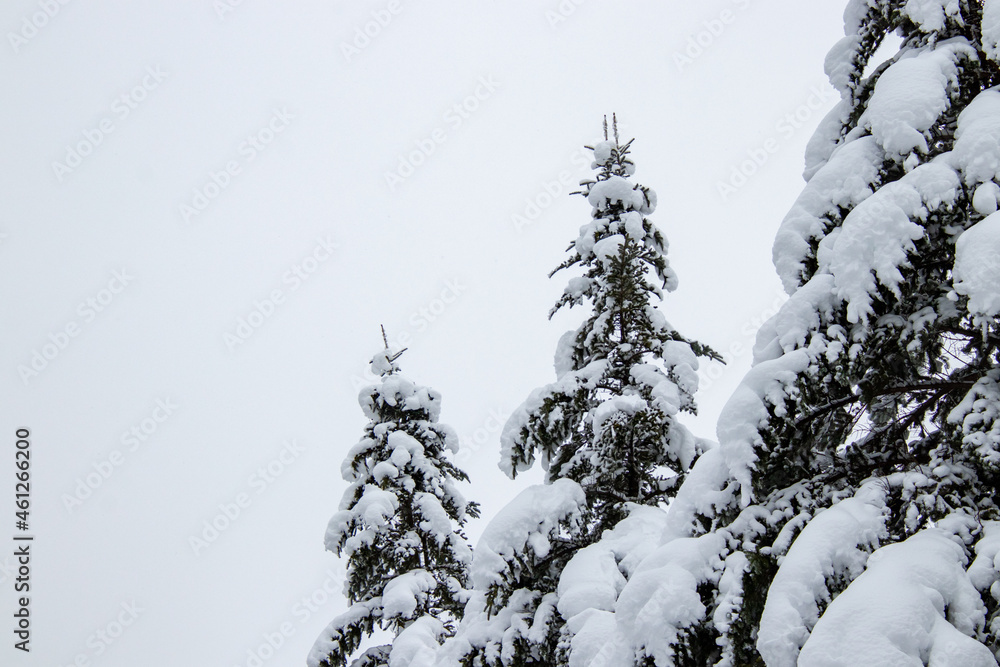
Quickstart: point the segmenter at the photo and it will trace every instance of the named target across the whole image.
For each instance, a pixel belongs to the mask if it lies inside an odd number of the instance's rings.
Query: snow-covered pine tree
[[[502,468],[513,478],[540,457],[549,482],[566,477],[580,483],[586,493],[590,519],[581,538],[582,543],[593,541],[627,515],[627,504],[656,505],[668,498],[700,451],[701,444],[676,418],[680,412],[696,413],[698,356],[722,359],[708,347],[684,337],[668,323],[654,303],[677,287],[677,279],[666,258],[667,242],[648,217],[656,207],[655,192],[630,180],[636,168],[629,156],[632,141],[620,144],[616,125],[609,140],[605,121],[605,140],[592,147],[596,180],[582,182],[582,192],[592,207],[591,218],[568,248],[570,256],[549,275],[579,266],[584,274],[571,279],[549,316],[564,308],[588,303],[592,312],[578,329],[567,332],[559,342],[555,360],[557,382],[535,390],[510,418],[501,436]]]
[[[676,583],[651,594],[638,590],[651,579],[633,578],[620,595],[616,624],[626,629],[650,609],[689,609],[661,626],[658,634],[631,635],[633,647],[655,664],[788,665],[921,664],[995,665],[1000,631],[1000,526],[997,499],[1000,464],[1000,327],[1000,88],[1000,3],[996,0],[851,0],[845,13],[846,37],[831,50],[825,68],[843,100],[821,124],[806,152],[806,187],[781,225],[774,247],[774,263],[791,298],[758,333],[753,366],[724,409],[718,425],[719,448],[701,458],[678,497],[699,493],[709,500],[675,503],[668,523],[685,528],[648,558],[649,568]],[[902,39],[899,51],[880,64],[870,61],[883,40],[894,32]],[[714,635],[718,650],[700,661],[689,659],[690,649]],[[687,584],[677,587],[677,571],[685,571]]]
[[[488,526],[473,569],[488,587],[483,600],[473,599],[457,638],[460,642],[463,665],[573,665],[573,631],[567,627],[567,616],[587,615],[579,594],[563,605],[560,590],[580,591],[577,578],[561,584],[563,569],[581,550],[600,539],[639,506],[658,506],[669,498],[705,444],[675,420],[679,412],[695,412],[698,357],[720,358],[712,349],[684,337],[671,326],[655,306],[665,290],[675,290],[677,280],[666,259],[667,241],[647,217],[655,209],[656,197],[651,190],[630,180],[635,168],[628,154],[632,142],[620,143],[615,122],[610,137],[592,147],[596,179],[584,182],[582,193],[592,206],[592,217],[569,247],[570,257],[553,272],[579,267],[584,275],[573,277],[549,316],[562,308],[588,303],[592,311],[580,328],[563,335],[556,353],[557,382],[534,391],[508,421],[501,436],[502,468],[512,477],[529,468],[538,456],[547,472],[545,485],[532,489],[530,503],[519,497],[499,519],[501,527]],[[582,557],[577,571],[599,561],[616,571],[625,552],[608,545]],[[544,520],[525,509],[525,505],[558,507],[560,512]],[[511,533],[508,514],[522,516],[523,526]],[[615,540],[616,545],[630,543],[627,536]]]
[[[345,593],[351,608],[331,622],[314,644],[307,661],[308,667],[382,667],[393,663],[423,665],[442,639],[451,634],[463,611],[472,554],[462,529],[468,518],[479,516],[478,504],[465,500],[455,484],[469,478],[447,458],[447,451],[458,452],[458,439],[452,428],[438,422],[441,395],[402,376],[397,360],[401,353],[387,346],[371,360],[371,370],[380,382],[361,391],[358,399],[369,422],[360,441],[348,453],[341,472],[348,485],[339,510],[330,520],[325,539],[326,548],[348,558]],[[362,646],[365,637],[378,633],[377,627],[393,635],[392,644],[376,645],[351,658]]]

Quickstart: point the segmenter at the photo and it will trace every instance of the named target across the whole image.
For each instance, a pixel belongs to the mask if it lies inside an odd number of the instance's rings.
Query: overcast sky
[[[800,190],[804,145],[836,97],[823,76],[823,57],[842,32],[843,0],[411,2],[111,1],[100,3],[10,0],[0,8],[4,205],[0,213],[3,330],[0,483],[0,605],[3,665],[232,666],[301,664],[316,635],[343,607],[340,561],[323,548],[323,532],[343,493],[340,464],[366,423],[356,401],[368,360],[382,345],[379,324],[409,349],[400,361],[406,375],[443,393],[442,416],[464,439],[459,461],[474,480],[466,495],[482,503],[486,520],[540,470],[510,483],[497,469],[500,423],[535,387],[553,380],[552,357],[559,336],[586,315],[581,310],[546,319],[569,274],[546,279],[590,213],[585,199],[567,195],[590,171],[581,147],[600,138],[602,115],[617,112],[623,138],[635,137],[636,180],[659,193],[653,220],[667,236],[680,287],[661,306],[675,328],[724,352],[730,364],[703,369],[702,414],[687,422],[698,435],[714,438],[714,418],[748,365],[756,325],[783,300],[769,256],[774,232]],[[30,655],[13,649],[13,535],[32,534]],[[14,527],[15,432],[27,427],[32,455],[30,529]]]

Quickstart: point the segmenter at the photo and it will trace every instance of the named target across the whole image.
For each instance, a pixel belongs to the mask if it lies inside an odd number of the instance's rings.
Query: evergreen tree
[[[401,353],[387,347],[372,358],[371,370],[381,381],[361,391],[358,399],[369,422],[361,439],[349,452],[341,471],[349,485],[341,502],[341,510],[332,517],[325,537],[326,548],[348,558],[345,592],[351,608],[332,622],[318,638],[308,658],[309,667],[344,666],[361,647],[365,637],[376,633],[378,628],[394,635],[393,643],[371,647],[353,659],[351,667],[381,667],[389,664],[390,655],[401,664],[421,664],[415,656],[432,654],[440,639],[451,634],[463,611],[472,554],[461,529],[469,517],[478,517],[478,504],[465,501],[455,484],[468,476],[447,459],[446,451],[458,452],[458,438],[451,428],[439,422],[440,393],[416,384],[402,375],[397,360]]]
[[[569,477],[583,486],[591,516],[580,543],[591,542],[626,516],[626,504],[655,505],[668,498],[700,451],[701,443],[675,419],[680,412],[696,413],[698,356],[721,359],[712,349],[681,336],[654,305],[677,286],[677,279],[666,258],[667,242],[648,217],[656,207],[655,192],[630,180],[636,168],[629,156],[632,141],[620,144],[616,126],[610,140],[605,123],[605,140],[592,147],[596,179],[583,182],[582,194],[592,206],[592,221],[581,227],[578,238],[569,245],[570,256],[549,275],[579,266],[584,275],[571,278],[549,317],[563,308],[589,303],[592,312],[579,328],[562,336],[555,356],[557,382],[535,391],[512,416],[502,434],[503,468],[512,478],[533,464],[537,452],[547,472],[547,482]]]
[[[680,412],[695,412],[698,356],[720,357],[710,349],[680,335],[654,306],[678,282],[666,259],[667,242],[648,217],[656,207],[655,192],[630,180],[635,168],[629,156],[631,142],[620,143],[616,125],[610,138],[605,124],[605,140],[592,147],[597,178],[582,183],[582,192],[592,207],[591,220],[569,247],[570,257],[552,273],[577,267],[583,274],[571,279],[549,316],[566,307],[588,304],[592,311],[581,326],[563,336],[555,356],[557,382],[536,390],[508,421],[501,436],[502,468],[513,478],[540,458],[547,473],[544,485],[531,489],[531,507],[557,507],[545,521],[526,510],[521,497],[486,530],[496,543],[479,544],[475,569],[484,583],[476,586],[482,598],[473,598],[462,626],[443,665],[573,665],[573,630],[566,624],[570,617],[590,611],[575,579],[562,582],[562,574],[573,558],[602,563],[616,574],[625,551],[608,545],[580,556],[582,550],[627,518],[638,506],[656,507],[668,499],[705,444],[676,421]],[[513,535],[502,527],[517,523],[509,515],[520,516],[523,524]],[[565,602],[560,594],[563,590],[574,591]]]
[[[927,664],[996,665],[998,630],[1000,525],[996,502],[1000,456],[1000,396],[998,359],[1000,299],[1000,90],[1000,3],[965,0],[851,0],[845,13],[846,37],[831,50],[825,67],[843,99],[822,123],[807,150],[806,187],[781,226],[774,247],[774,262],[791,298],[758,333],[754,365],[725,408],[718,424],[719,449],[701,458],[686,483],[710,500],[678,504],[670,510],[672,524],[685,527],[650,557],[661,573],[683,569],[688,585],[662,591],[656,601],[663,608],[693,597],[701,602],[688,617],[675,616],[654,635],[630,637],[637,655],[656,664],[790,665]],[[618,627],[626,627],[641,616],[641,606],[620,603],[641,598],[632,580],[619,597]],[[900,51],[883,63],[869,62],[887,35],[894,32],[902,38]],[[715,653],[696,650],[715,643]]]

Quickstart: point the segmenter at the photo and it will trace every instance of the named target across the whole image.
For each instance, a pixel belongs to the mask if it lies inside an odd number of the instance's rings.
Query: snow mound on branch
[[[631,395],[624,396],[614,396],[598,405],[592,412],[594,438],[595,442],[601,438],[607,420],[613,418],[616,414],[633,415],[648,409],[648,403],[639,396]]]
[[[842,145],[834,151],[828,162],[816,172],[785,217],[776,235],[772,251],[773,262],[786,292],[791,295],[800,284],[805,271],[804,264],[811,242],[824,234],[828,225],[827,218],[839,215],[839,209],[851,209],[872,195],[884,153],[873,137],[863,137]]]
[[[974,450],[981,461],[990,466],[1000,467],[1000,401],[1000,369],[993,369],[977,381],[970,391],[948,416],[949,423],[962,424],[963,442]]]
[[[384,586],[382,598],[383,614],[385,618],[403,617],[407,619],[412,618],[419,604],[419,600],[425,597],[426,593],[433,591],[436,585],[434,577],[424,569],[416,569],[404,573],[394,578]]]
[[[795,666],[801,648],[819,619],[819,601],[828,602],[831,596],[828,581],[844,575],[849,581],[861,574],[871,551],[877,547],[879,538],[885,536],[884,518],[885,492],[874,483],[867,483],[854,497],[848,498],[817,514],[808,522],[783,559],[769,589],[758,632],[757,647],[766,664]]]
[[[389,656],[389,667],[425,667],[433,664],[440,642],[446,631],[444,625],[437,619],[431,616],[422,616],[401,631],[393,641],[391,652]]]
[[[917,25],[921,31],[927,33],[940,31],[944,29],[946,16],[954,16],[960,13],[960,8],[958,0],[908,0],[901,12]]]
[[[375,376],[380,376],[398,372],[400,369],[394,360],[403,352],[400,348],[393,346],[380,351],[373,356],[369,366],[371,371]]]
[[[537,557],[544,558],[551,548],[550,536],[556,532],[560,522],[577,516],[586,506],[585,494],[579,484],[563,477],[549,484],[531,486],[523,491],[504,507],[486,527],[475,550],[471,571],[471,578],[476,589],[486,591],[492,586],[503,582],[513,559],[529,545]]]
[[[677,385],[667,377],[659,367],[653,364],[637,364],[630,369],[630,376],[635,381],[650,388],[654,406],[661,410],[666,414],[672,416],[679,412],[681,405],[681,398],[680,391]],[[689,389],[687,393],[693,393]]]
[[[717,515],[722,508],[732,503],[734,499],[731,474],[721,448],[716,445],[707,450],[696,460],[667,510],[666,523],[663,538],[663,542],[682,537],[691,537],[700,526],[696,523],[699,516],[709,517]]]
[[[1000,180],[1000,90],[992,88],[979,93],[959,115],[955,132],[956,139],[948,159],[953,167],[962,172],[964,182],[970,186],[979,183],[990,183],[995,180]]]
[[[379,612],[378,607],[381,601],[378,598],[364,602],[360,602],[355,604],[328,624],[312,647],[307,658],[307,667],[319,667],[320,663],[325,663],[330,654],[340,649],[337,640],[342,637],[346,628],[370,618],[377,619]],[[388,647],[382,646],[369,649],[365,653],[380,654],[386,651]]]
[[[963,549],[941,529],[928,528],[902,542],[882,547],[869,557],[866,571],[856,579],[832,602],[815,627],[800,653],[799,664],[815,667],[854,665],[949,665],[965,667],[991,667],[997,664],[990,650],[970,636],[984,625],[985,608],[964,567],[966,559]]]
[[[556,360],[557,371],[564,370],[556,382],[533,390],[529,396],[509,417],[501,433],[501,459],[499,466],[508,476],[513,477],[515,472],[519,472],[529,469],[533,462],[533,456],[521,463],[515,468],[512,462],[512,457],[521,437],[523,429],[529,424],[532,415],[541,409],[546,400],[561,395],[573,395],[582,388],[594,388],[609,366],[608,359],[599,359],[576,371],[567,371],[563,365],[569,362],[564,357],[568,355],[572,339],[568,333],[561,338]],[[551,427],[555,428],[562,417],[561,411],[557,409],[550,416]],[[543,452],[542,466],[547,469],[548,461]]]
[[[680,632],[705,618],[707,610],[697,589],[700,583],[712,580],[723,567],[722,553],[725,548],[725,538],[719,533],[710,533],[696,538],[683,538],[668,542],[643,560],[622,591],[616,604],[617,627],[627,641],[643,655],[652,657],[659,664],[670,664]]]
[[[982,536],[975,546],[976,557],[968,571],[970,580],[977,590],[984,593],[988,591],[995,601],[1000,602],[1000,521],[990,521],[983,524]],[[1000,614],[993,619],[989,630],[995,635],[1000,633]]]
[[[630,576],[644,559],[656,548],[664,531],[666,515],[660,508],[637,505],[629,505],[629,515],[611,530],[605,532],[599,541],[577,552],[563,570],[558,586],[558,611],[567,621],[567,629],[572,636],[570,660],[570,667],[633,667],[633,653],[626,637],[618,628],[615,613],[616,603]]]
[[[954,286],[956,293],[969,297],[968,308],[971,314],[995,317],[1000,313],[1000,213],[995,213],[977,223],[960,235],[956,243],[956,256],[953,274]]]
[[[923,237],[925,229],[911,219],[925,220],[928,211],[954,202],[960,189],[958,175],[942,162],[931,162],[919,166],[895,182],[888,183],[851,211],[840,228],[827,235],[821,243],[817,255],[820,269],[830,272],[834,277],[838,297],[847,303],[847,319],[853,323],[867,320],[873,311],[872,302],[879,283],[899,297],[899,284],[904,280],[899,268],[907,263],[907,254],[916,251],[913,242]]]
[[[754,450],[764,445],[759,430],[766,425],[769,418],[769,407],[779,417],[786,412],[785,400],[798,375],[808,367],[810,358],[807,350],[799,349],[790,352],[776,359],[763,362],[751,368],[724,407],[718,420],[717,431],[721,451],[731,475],[740,486],[742,506],[748,506],[752,499],[752,469],[757,457]]]
[[[834,305],[834,278],[828,274],[817,274],[794,293],[782,305],[776,314],[763,323],[758,330],[753,351],[754,364],[778,358],[785,353],[807,345],[809,336],[820,328],[821,317],[831,315]]]
[[[828,161],[839,144],[842,130],[849,116],[851,109],[851,99],[841,99],[827,114],[820,122],[816,130],[807,143],[804,157],[805,165],[803,176],[806,181],[810,181],[815,175]]]
[[[824,70],[834,88],[840,92],[843,98],[847,99],[850,92],[851,77],[861,41],[858,35],[850,32],[846,36],[840,39],[829,51],[824,62]]]
[[[612,151],[618,147],[615,141],[606,140],[595,144],[593,151],[594,153],[594,162],[598,165],[603,165],[611,159]]]
[[[933,50],[919,52],[915,56],[899,60],[884,71],[877,81],[867,107],[858,122],[856,132],[868,129],[889,156],[905,157],[916,149],[927,154],[928,146],[925,134],[934,124],[937,119],[950,105],[951,93],[957,86],[957,59],[960,54],[975,58],[975,51],[962,39],[949,44],[940,44]]]
[[[642,210],[645,205],[645,199],[642,192],[630,181],[620,176],[612,176],[605,180],[594,183],[589,189],[588,202],[598,211],[606,211],[612,203],[620,203],[625,209]]]
[[[408,411],[426,411],[429,421],[437,421],[440,413],[441,401],[440,393],[427,387],[419,386],[404,376],[397,374],[382,375],[381,384],[364,388],[359,395],[359,403],[366,417],[374,420],[379,418],[376,409],[376,403],[382,403]]]
[[[617,631],[616,620],[613,613],[592,608],[571,622],[576,631],[570,643],[569,667],[634,667],[633,653],[624,637]]]
[[[1000,1],[996,0],[984,0],[981,26],[982,30],[982,45],[985,52],[988,57],[996,62],[1000,60]]]

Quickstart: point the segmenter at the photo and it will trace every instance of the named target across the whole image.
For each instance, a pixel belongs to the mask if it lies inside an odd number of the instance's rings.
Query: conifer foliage
[[[458,438],[449,426],[439,423],[440,395],[434,390],[416,384],[401,374],[397,360],[402,352],[388,348],[373,356],[370,368],[380,381],[360,392],[359,401],[369,421],[363,437],[349,452],[341,470],[349,486],[342,499],[341,508],[330,520],[325,539],[327,549],[348,558],[345,592],[351,608],[332,622],[316,641],[307,661],[309,667],[343,666],[380,667],[392,663],[418,665],[436,650],[439,640],[451,634],[463,610],[472,554],[462,530],[468,518],[478,516],[478,504],[464,500],[455,483],[468,480],[466,474],[448,460],[447,451],[458,452]],[[378,627],[394,636],[392,643],[370,647],[355,655]]]
[[[655,192],[631,181],[635,168],[629,156],[631,142],[620,143],[615,122],[610,137],[592,147],[596,179],[581,184],[593,214],[569,248],[570,257],[554,271],[579,269],[552,310],[587,304],[591,310],[581,327],[562,336],[555,356],[556,382],[534,391],[508,421],[501,436],[501,467],[512,477],[530,467],[538,456],[547,472],[545,483],[525,490],[487,526],[473,562],[474,588],[461,627],[440,653],[438,665],[476,667],[584,664],[590,654],[589,640],[575,638],[578,628],[597,611],[605,613],[637,559],[628,556],[643,549],[634,536],[657,522],[639,508],[663,515],[658,507],[670,496],[705,445],[675,420],[680,412],[695,412],[698,356],[719,357],[708,348],[679,335],[654,305],[678,282],[666,259],[667,242],[648,217],[656,207]]]
[[[724,409],[718,424],[719,447],[697,461],[668,516],[668,540],[647,559],[645,585],[683,572],[686,583],[645,595],[634,577],[620,595],[616,626],[628,635],[635,654],[656,665],[997,664],[1000,596],[1000,516],[997,511],[1000,416],[1000,328],[1000,91],[1000,2],[963,0],[850,0],[845,13],[846,36],[830,51],[825,68],[843,100],[820,125],[806,152],[806,188],[779,228],[774,247],[774,262],[790,298],[758,334],[753,366]],[[665,614],[655,633],[630,632],[652,603],[684,612]],[[883,63],[871,62],[878,47],[894,32],[902,46]]]
[[[605,122],[605,140],[590,148],[594,154],[595,180],[583,182],[582,194],[592,206],[591,221],[580,228],[579,237],[568,246],[570,256],[549,275],[575,267],[584,273],[571,279],[549,316],[563,308],[587,304],[592,312],[579,328],[562,336],[555,356],[557,382],[536,390],[511,418],[502,433],[502,467],[511,477],[526,469],[540,456],[549,481],[567,477],[583,485],[591,517],[587,541],[595,539],[625,516],[625,503],[655,505],[666,499],[700,451],[700,442],[675,420],[679,412],[695,413],[698,356],[720,358],[711,348],[685,338],[669,324],[654,304],[677,287],[677,279],[666,258],[667,241],[648,217],[656,208],[656,195],[650,188],[631,182],[635,167],[629,155],[632,142],[620,143],[615,122],[610,140]]]

